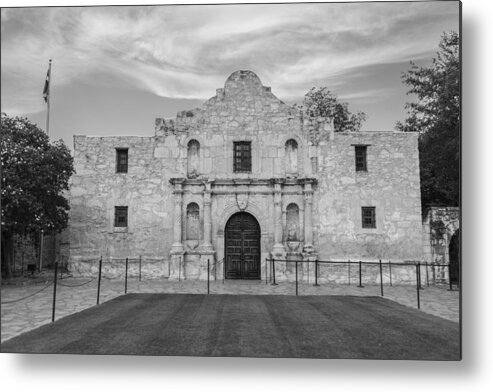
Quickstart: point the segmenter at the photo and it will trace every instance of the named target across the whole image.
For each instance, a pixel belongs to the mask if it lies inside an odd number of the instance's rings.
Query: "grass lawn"
[[[460,336],[459,325],[379,297],[323,296],[283,296],[165,294],[127,294],[100,305],[72,315],[8,340],[1,345],[1,352],[40,353],[100,354],[264,357],[397,359],[420,360],[460,360]]]

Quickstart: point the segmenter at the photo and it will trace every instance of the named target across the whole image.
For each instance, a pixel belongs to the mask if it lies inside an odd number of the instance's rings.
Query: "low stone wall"
[[[129,258],[128,265],[128,278],[138,278],[140,269],[141,278],[146,280],[153,279],[159,279],[168,278],[169,274],[169,261],[162,259],[143,259],[140,264],[138,258]],[[95,259],[83,260],[71,260],[68,268],[70,273],[75,277],[94,277],[98,276],[99,270],[99,258]],[[103,258],[102,267],[102,277],[109,279],[124,279],[125,273],[126,259],[107,259]]]
[[[360,281],[359,274],[359,263],[352,261],[348,264],[347,260],[333,260],[331,263],[318,262],[318,274],[317,281],[321,284],[343,284],[358,285]],[[416,285],[416,262],[402,261],[392,261],[390,265],[388,260],[382,262],[382,276],[384,285]],[[160,279],[169,279],[171,266],[169,260],[159,259],[141,259],[141,280]],[[447,266],[425,263],[420,263],[421,285],[448,284],[448,270]],[[173,280],[207,280],[207,263],[198,259],[186,258],[182,263],[180,276]],[[99,258],[87,260],[70,260],[69,271],[74,277],[97,277],[99,269]],[[102,268],[102,277],[108,279],[117,279],[124,280],[125,274],[125,259],[103,259]],[[361,285],[380,285],[380,267],[377,261],[361,261]],[[275,261],[275,282],[296,282],[296,262]],[[315,262],[298,262],[298,282],[314,284],[316,264]],[[223,262],[210,262],[210,281],[222,280]],[[128,265],[128,279],[134,279],[139,277],[139,258],[130,258]],[[273,275],[272,262],[268,261],[267,269],[263,263],[261,270],[261,280],[265,281],[267,272],[267,282],[273,282]]]
[[[339,260],[339,264],[318,262],[318,274],[317,281],[321,284],[343,284],[358,285],[360,281],[359,274],[359,263],[352,261],[349,265],[347,261]],[[389,261],[382,261],[382,277],[384,285],[403,285],[416,284],[416,264],[413,262],[397,262],[393,261],[389,266]],[[421,264],[420,268],[421,280],[421,285],[441,283],[448,283],[448,271],[446,267],[429,264]],[[275,278],[276,282],[294,282],[296,279],[296,266],[295,262],[275,261]],[[377,260],[371,262],[361,262],[361,284],[380,284],[380,267]],[[298,282],[315,284],[315,276],[316,262],[304,263],[298,262]],[[269,281],[273,281],[273,275],[272,266],[270,266],[268,277]]]

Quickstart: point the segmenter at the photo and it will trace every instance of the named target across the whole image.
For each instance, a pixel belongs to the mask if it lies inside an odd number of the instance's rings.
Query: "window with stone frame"
[[[362,171],[366,172],[367,170],[367,145],[355,145],[355,165],[356,171]]]
[[[374,207],[362,207],[362,228],[376,228],[376,211],[375,213],[376,208]]]
[[[128,225],[128,206],[115,206],[115,217],[114,226],[117,227],[127,227]]]
[[[233,171],[236,173],[248,173],[252,171],[251,148],[251,141],[242,141],[240,142],[234,142],[234,152],[233,157],[234,163]]]
[[[119,173],[127,173],[128,171],[128,148],[117,148],[116,151],[116,172]]]

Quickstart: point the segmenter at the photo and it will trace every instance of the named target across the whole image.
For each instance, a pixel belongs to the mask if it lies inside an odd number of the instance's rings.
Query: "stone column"
[[[185,180],[181,178],[174,178],[169,181],[174,185],[173,195],[174,199],[173,233],[174,241],[171,248],[170,257],[170,273],[169,280],[175,280],[184,279],[184,247],[182,241],[182,198],[183,192],[182,185]]]
[[[214,261],[214,256],[215,252],[212,243],[212,216],[211,212],[212,194],[211,187],[212,181],[208,180],[204,182],[203,207],[204,226],[203,233],[203,241],[200,248],[200,268],[199,279],[203,280],[207,278],[207,262],[209,259],[210,274],[210,278],[217,277],[218,271],[215,270],[216,265]]]
[[[282,210],[281,206],[282,198],[282,181],[277,178],[274,182],[274,241],[275,243],[272,251],[273,257],[277,258],[281,258],[285,256],[285,251],[284,247],[282,243]]]
[[[175,187],[173,192],[174,198],[174,207],[173,228],[174,242],[171,249],[181,251],[183,250],[182,237],[182,223],[183,219],[182,214],[182,197],[183,193],[182,186],[182,181],[178,181],[174,183]]]
[[[205,182],[205,189],[203,198],[204,228],[204,235],[202,247],[205,248],[212,248],[212,228],[211,205],[211,186],[210,182]]]
[[[305,253],[314,253],[313,242],[313,234],[312,213],[313,195],[312,182],[306,182],[303,189],[304,197],[304,238],[305,244],[303,249]]]
[[[282,212],[282,225],[281,229],[282,233],[282,239],[283,241],[287,241],[287,213],[286,209],[283,209]]]
[[[312,184],[317,180],[311,179],[305,180],[303,194],[304,192],[304,242],[305,242],[302,255],[305,262],[311,262],[304,264],[304,272],[306,272],[306,278],[308,281],[308,270],[310,270],[311,280],[314,278],[315,266],[315,261],[317,260],[318,256],[313,245],[313,223],[312,218],[313,196],[313,191]]]

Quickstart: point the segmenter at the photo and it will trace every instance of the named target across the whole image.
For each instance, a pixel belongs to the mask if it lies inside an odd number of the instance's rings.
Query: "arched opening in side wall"
[[[461,254],[460,249],[460,228],[453,234],[449,243],[449,248],[450,278],[453,284],[459,284],[460,276],[460,272],[461,262],[460,258]]]

